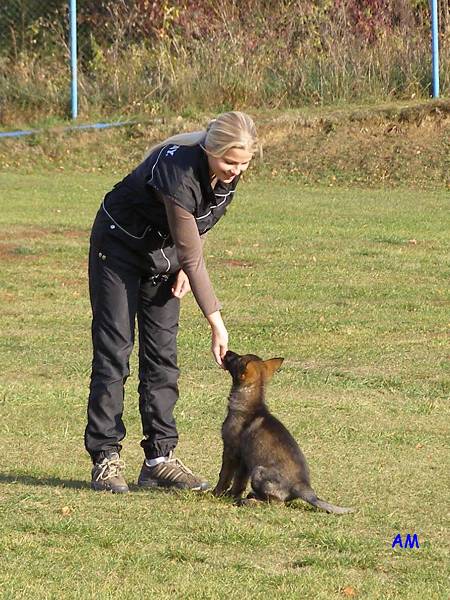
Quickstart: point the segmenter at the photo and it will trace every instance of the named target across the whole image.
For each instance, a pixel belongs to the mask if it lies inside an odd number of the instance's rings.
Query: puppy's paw
[[[253,497],[249,497],[245,498],[241,498],[236,501],[236,505],[240,507],[255,507],[261,504],[261,502],[255,498]]]

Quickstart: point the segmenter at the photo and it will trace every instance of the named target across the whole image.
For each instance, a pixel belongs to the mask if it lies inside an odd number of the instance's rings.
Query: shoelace
[[[187,467],[183,464],[181,460],[175,457],[171,457],[173,456],[173,451],[170,451],[167,460],[165,464],[171,463],[174,464],[180,468],[186,473],[192,475],[193,475],[193,472]]]
[[[121,473],[119,472],[125,468],[124,461],[119,458],[106,459],[106,457],[99,466],[101,466],[101,470],[96,478],[97,481],[102,480],[106,480],[117,476]]]

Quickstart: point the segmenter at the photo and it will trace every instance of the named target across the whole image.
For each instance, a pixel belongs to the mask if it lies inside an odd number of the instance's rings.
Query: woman
[[[93,316],[92,326],[93,356],[85,445],[93,461],[91,488],[98,491],[127,492],[128,488],[122,473],[123,464],[119,457],[122,442],[126,432],[122,419],[125,382],[129,374],[129,358],[133,347],[136,315],[139,327],[139,402],[144,438],[141,443],[146,457],[137,483],[143,487],[178,487],[202,490],[207,489],[208,483],[196,476],[172,454],[179,438],[172,411],[178,398],[178,375],[176,345],[180,300],[190,289],[211,328],[211,349],[219,367],[227,350],[228,336],[204,262],[202,250],[205,235],[225,213],[232,199],[241,174],[247,169],[257,147],[256,129],[251,118],[243,113],[234,111],[219,115],[204,131],[173,136],[150,150],[142,163],[106,195],[96,217],[92,230],[89,263],[90,294]]]

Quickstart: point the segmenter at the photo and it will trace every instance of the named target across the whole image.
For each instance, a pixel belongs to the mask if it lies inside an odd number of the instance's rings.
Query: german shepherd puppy
[[[265,403],[264,395],[265,385],[283,362],[283,358],[275,358],[265,361],[254,355],[241,356],[228,350],[224,359],[224,367],[231,375],[233,380],[228,402],[228,413],[222,426],[223,456],[219,480],[213,492],[216,496],[227,494],[235,498],[239,504],[251,504],[257,501],[267,501],[288,502],[299,497],[311,504],[328,512],[342,514],[353,512],[353,509],[336,506],[318,498],[311,486],[308,466],[305,457],[295,440],[283,424],[270,413]],[[249,479],[251,480],[252,492],[242,501],[241,496],[245,490]]]

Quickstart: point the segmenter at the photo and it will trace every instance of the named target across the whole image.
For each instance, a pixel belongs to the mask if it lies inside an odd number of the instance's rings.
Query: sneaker
[[[138,485],[143,488],[168,487],[180,489],[190,489],[196,491],[206,491],[210,486],[206,481],[196,476],[178,459],[173,457],[173,452],[171,451],[168,456],[167,460],[152,467],[148,467],[144,461],[138,480]]]
[[[96,491],[108,491],[114,493],[127,493],[129,490],[128,486],[121,472],[124,468],[124,462],[120,458],[118,452],[111,452],[105,455],[101,455],[98,459],[100,461],[95,463],[92,469],[92,475],[91,488]]]

